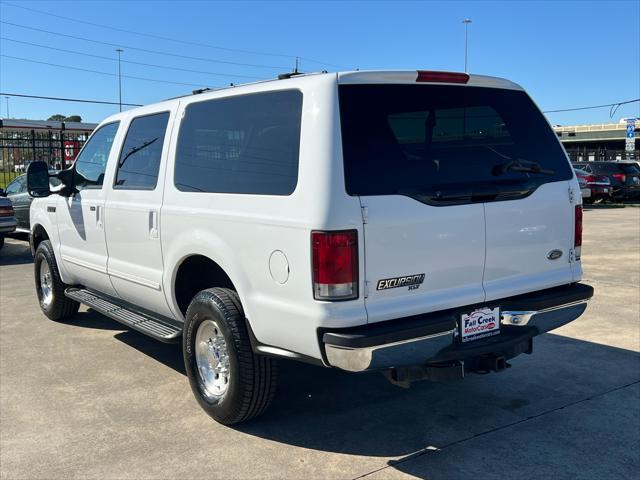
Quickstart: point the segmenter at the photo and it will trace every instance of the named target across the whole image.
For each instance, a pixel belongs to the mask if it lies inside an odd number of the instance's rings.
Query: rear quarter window
[[[302,105],[302,93],[298,90],[284,90],[223,98],[194,103],[187,106],[178,137],[174,181],[177,188],[182,191],[269,195],[290,195],[296,188],[298,177],[299,153]]]

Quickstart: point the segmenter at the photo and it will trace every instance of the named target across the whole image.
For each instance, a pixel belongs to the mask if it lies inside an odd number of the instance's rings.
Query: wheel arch
[[[50,240],[50,236],[45,227],[41,223],[37,223],[32,226],[30,234],[30,242],[31,252],[34,256],[37,248],[40,243],[45,240]]]
[[[239,294],[236,286],[227,272],[217,262],[206,255],[195,253],[184,256],[179,264],[176,268],[173,276],[172,291],[174,300],[181,314],[184,316],[189,304],[195,295],[200,291],[209,288],[219,287],[228,288],[235,291]]]

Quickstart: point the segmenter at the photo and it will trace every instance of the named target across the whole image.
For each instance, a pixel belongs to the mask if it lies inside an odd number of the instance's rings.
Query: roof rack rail
[[[207,87],[204,88],[196,89],[192,91],[192,94],[195,95],[203,93],[208,91],[212,91],[214,89]]]
[[[280,74],[277,76],[278,80],[288,79],[292,77],[300,75],[304,75],[304,72],[295,71],[293,72],[289,72]]]

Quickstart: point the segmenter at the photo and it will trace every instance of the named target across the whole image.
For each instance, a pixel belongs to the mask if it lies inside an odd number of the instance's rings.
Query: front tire
[[[273,399],[277,381],[276,363],[273,359],[253,353],[241,304],[235,291],[223,288],[213,288],[199,292],[192,301],[187,310],[183,336],[183,351],[185,366],[191,388],[200,406],[213,418],[220,423],[227,425],[243,422],[259,415],[265,411]]]
[[[61,279],[57,265],[52,245],[49,240],[44,240],[38,246],[34,258],[34,267],[35,281],[37,294],[41,309],[48,318],[55,321],[59,321],[64,320],[76,314],[79,308],[79,303],[65,296],[64,291],[68,286]]]

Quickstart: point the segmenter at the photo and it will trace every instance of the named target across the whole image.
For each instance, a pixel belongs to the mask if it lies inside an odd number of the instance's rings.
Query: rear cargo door
[[[569,182],[556,182],[542,185],[531,195],[523,199],[512,201],[487,203],[485,207],[486,229],[486,259],[484,285],[488,300],[496,299],[570,283],[574,280],[570,261],[573,245],[575,204],[570,201],[569,190]],[[577,191],[572,197],[577,198]]]
[[[561,147],[547,123],[525,93],[521,90],[460,85],[414,84],[339,85],[343,155],[347,194],[359,196],[363,210],[366,290],[365,301],[370,323],[486,301],[488,286],[491,299],[499,292],[509,295],[521,288],[531,290],[553,284],[570,282],[572,273],[568,260],[573,225],[567,187],[573,174]],[[545,256],[553,249],[563,250],[564,258],[554,264]]]
[[[381,321],[449,308],[463,304],[473,304],[484,301],[482,282],[485,248],[485,231],[483,205],[473,205],[438,207],[427,205],[406,196],[368,196],[361,199],[365,214],[364,235],[365,239],[366,305],[370,322]]]

